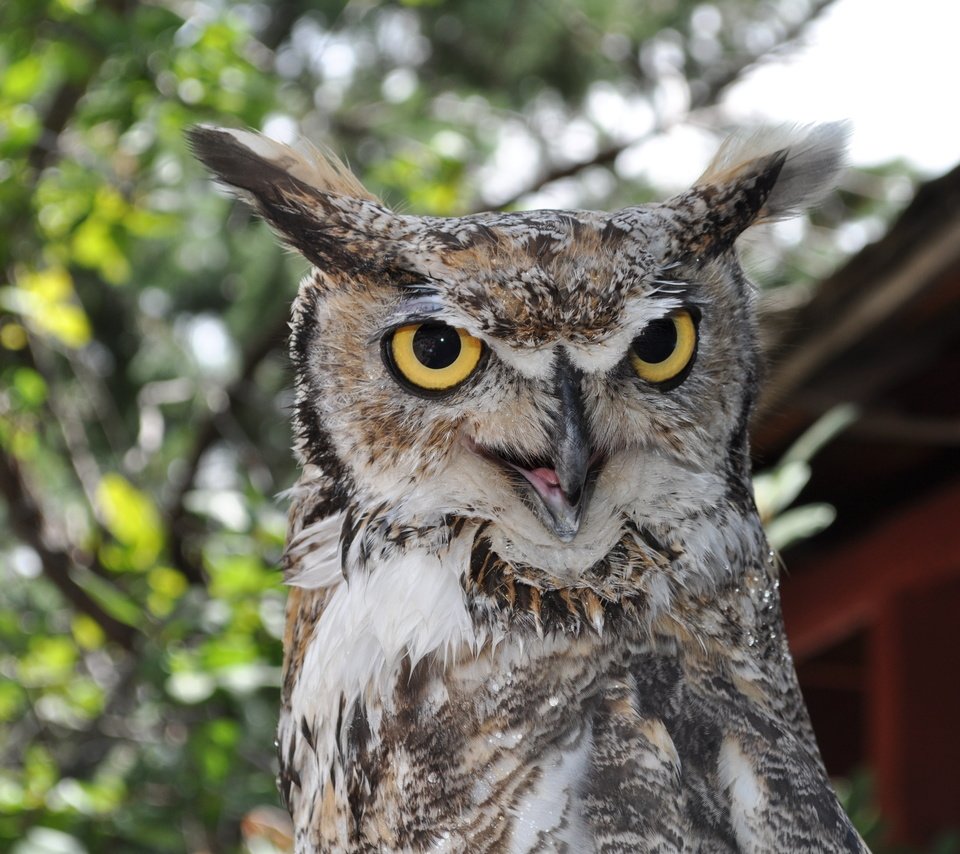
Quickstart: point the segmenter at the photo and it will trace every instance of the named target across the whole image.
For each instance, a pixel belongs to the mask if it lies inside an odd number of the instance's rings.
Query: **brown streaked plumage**
[[[189,136],[198,156],[315,266],[302,284],[293,311],[291,353],[296,372],[295,446],[304,471],[293,493],[283,575],[290,586],[279,741],[281,791],[295,822],[297,851],[599,852],[864,851],[827,780],[797,684],[782,626],[776,565],[753,505],[746,430],[758,376],[753,292],[738,263],[733,242],[753,222],[783,217],[816,201],[831,185],[842,159],[844,129],[828,125],[791,134],[771,132],[729,142],[694,188],[666,202],[614,212],[539,211],[445,219],[397,215],[369,195],[335,158],[313,151],[304,155],[251,133],[196,127]],[[413,354],[396,355],[400,328]],[[463,362],[463,341],[483,355]]]

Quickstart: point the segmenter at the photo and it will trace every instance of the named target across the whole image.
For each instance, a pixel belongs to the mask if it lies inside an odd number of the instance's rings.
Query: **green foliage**
[[[651,197],[657,181],[627,162],[653,134],[677,122],[688,108],[708,107],[755,57],[752,43],[774,44],[797,27],[797,3],[752,0],[549,3],[459,0],[347,3],[323,0],[266,4],[116,0],[5,0],[0,9],[0,490],[0,756],[0,848],[18,851],[270,851],[282,833],[272,748],[279,688],[284,597],[276,568],[286,523],[274,495],[294,481],[288,426],[291,378],[283,348],[288,307],[305,263],[284,252],[248,212],[217,194],[186,148],[183,129],[206,120],[322,139],[350,156],[353,167],[388,201],[423,213],[452,214],[499,202],[610,207]],[[799,464],[778,473],[781,509],[795,497]],[[851,195],[837,219],[866,206]],[[881,216],[878,192],[867,216]]]
[[[848,427],[859,416],[856,408],[850,405],[840,405],[827,412],[798,438],[773,468],[755,474],[753,479],[755,500],[770,543],[775,549],[783,550],[798,541],[810,538],[829,526],[835,519],[834,507],[826,504],[809,504],[798,507],[791,507],[811,478],[811,461],[815,454],[836,435]]]

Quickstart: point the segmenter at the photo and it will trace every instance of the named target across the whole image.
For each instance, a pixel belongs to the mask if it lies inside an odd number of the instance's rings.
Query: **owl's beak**
[[[541,501],[549,519],[549,525],[558,538],[565,542],[571,541],[577,534],[588,499],[587,480],[593,460],[591,450],[585,408],[581,390],[582,374],[571,362],[565,350],[560,346],[555,364],[554,393],[559,405],[554,414],[551,435],[554,452],[553,478],[528,478]]]
[[[569,542],[574,539],[579,529],[586,503],[583,497],[584,490],[582,485],[563,488],[557,469],[539,468],[531,471],[519,470],[531,486],[544,512],[539,513],[542,522],[563,542]]]
[[[534,460],[519,457],[499,449],[484,448],[471,439],[467,442],[472,451],[503,467],[512,477],[520,496],[545,526],[563,543],[571,542],[578,532],[588,503],[593,482],[602,462],[602,455],[592,452],[585,408],[580,386],[582,377],[561,348],[555,365],[553,391],[557,405],[552,414],[549,432],[552,449],[551,457]]]

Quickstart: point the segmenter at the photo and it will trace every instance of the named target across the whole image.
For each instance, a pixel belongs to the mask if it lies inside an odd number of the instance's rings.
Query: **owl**
[[[782,629],[776,558],[765,538],[752,497],[747,431],[759,373],[754,291],[738,262],[734,243],[745,228],[801,211],[829,190],[843,159],[845,127],[832,124],[729,139],[694,187],[664,202],[606,212],[545,210],[440,218],[395,213],[371,195],[336,158],[320,150],[297,151],[250,132],[199,127],[189,133],[195,154],[312,265],[293,304],[290,345],[296,384],[294,435],[302,474],[293,489],[283,572],[289,589],[278,743],[281,793],[294,820],[296,852],[825,852],[866,850],[829,786]]]

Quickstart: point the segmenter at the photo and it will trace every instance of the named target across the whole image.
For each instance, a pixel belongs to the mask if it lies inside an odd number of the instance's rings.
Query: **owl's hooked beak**
[[[577,534],[588,499],[587,480],[592,461],[586,414],[581,391],[582,373],[572,365],[565,350],[561,347],[558,352],[555,368],[555,394],[560,406],[555,413],[551,437],[554,448],[554,478],[549,478],[549,470],[536,480],[528,478],[548,514],[551,528],[563,542],[570,542]],[[536,469],[531,475],[538,475]]]
[[[549,432],[553,452],[550,459],[530,460],[470,443],[471,449],[507,470],[523,499],[544,525],[564,543],[572,541],[577,534],[588,503],[593,482],[602,462],[602,455],[592,452],[584,403],[580,387],[582,375],[572,364],[563,349],[559,348],[554,377],[554,394],[558,405],[553,414]]]

